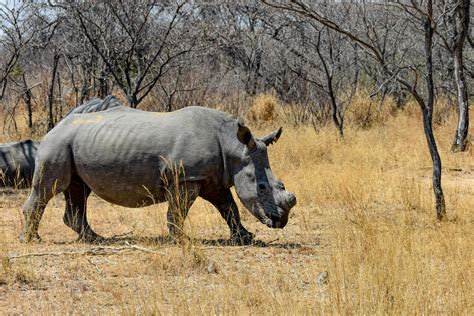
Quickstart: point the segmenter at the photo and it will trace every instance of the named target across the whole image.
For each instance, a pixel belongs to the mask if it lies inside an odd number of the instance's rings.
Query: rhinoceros
[[[35,156],[40,143],[29,139],[24,141],[0,144],[0,186],[28,187],[31,183],[35,166]]]
[[[170,235],[175,239],[183,236],[183,222],[191,205],[198,196],[208,201],[217,208],[229,227],[232,242],[243,244],[251,242],[253,235],[242,226],[238,209],[230,189],[235,185],[236,192],[245,207],[260,221],[271,228],[283,228],[287,223],[290,210],[296,203],[295,195],[286,190],[282,182],[276,179],[271,171],[266,147],[278,139],[282,132],[281,128],[261,138],[254,137],[243,121],[220,111],[202,107],[189,107],[170,113],[147,112],[120,106],[101,112],[69,115],[45,136],[37,154],[37,167],[34,174],[32,190],[23,208],[25,223],[19,240],[26,242],[39,240],[38,226],[46,205],[54,195],[63,192],[66,200],[64,223],[78,233],[78,239],[87,242],[101,242],[103,238],[94,232],[89,225],[86,216],[86,201],[91,191],[108,202],[127,207],[140,207],[168,201],[167,224]]]

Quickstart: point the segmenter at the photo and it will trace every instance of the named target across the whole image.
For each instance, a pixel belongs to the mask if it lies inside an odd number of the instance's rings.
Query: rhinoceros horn
[[[279,138],[281,135],[282,131],[282,127],[278,128],[280,129],[274,131],[267,135],[263,136],[260,140],[266,144],[267,146],[271,144],[276,143]]]

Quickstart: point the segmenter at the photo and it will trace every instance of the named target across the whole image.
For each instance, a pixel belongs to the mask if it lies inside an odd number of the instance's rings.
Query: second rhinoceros
[[[29,139],[23,141],[0,144],[0,187],[5,186],[5,187],[10,186],[22,188],[29,187],[32,181],[35,167],[35,156],[40,143]]]
[[[241,224],[239,212],[230,190],[234,185],[238,196],[246,208],[265,225],[274,228],[283,228],[287,223],[290,210],[296,203],[295,195],[287,191],[282,183],[275,178],[270,168],[266,147],[281,137],[282,128],[261,138],[255,138],[242,121],[223,112],[203,107],[189,107],[170,113],[147,112],[120,106],[101,112],[69,115],[45,136],[37,154],[37,163],[31,192],[23,208],[25,223],[20,239],[24,241],[39,240],[38,226],[46,205],[54,195],[63,192],[66,200],[64,223],[78,233],[80,239],[91,242],[103,239],[90,228],[86,216],[86,201],[91,191],[106,201],[126,207],[140,207],[166,201],[170,202],[167,215],[169,232],[174,238],[182,234],[183,222],[190,207],[197,197],[202,197],[216,207],[229,226],[232,241],[236,243],[249,243],[253,237]]]

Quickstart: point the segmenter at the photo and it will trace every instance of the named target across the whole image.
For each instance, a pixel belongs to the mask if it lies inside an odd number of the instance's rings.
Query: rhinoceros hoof
[[[254,235],[251,233],[247,231],[241,231],[237,233],[236,233],[231,236],[231,243],[234,245],[248,245],[252,243],[254,239]]]
[[[88,243],[93,244],[101,244],[106,242],[106,238],[96,234],[92,235],[78,236],[78,242]]]
[[[20,234],[19,238],[20,242],[25,243],[37,243],[41,242],[41,238],[38,233],[26,233],[24,232]]]

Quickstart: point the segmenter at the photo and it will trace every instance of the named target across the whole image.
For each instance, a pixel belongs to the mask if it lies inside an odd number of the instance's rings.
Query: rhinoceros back
[[[71,114],[91,113],[94,112],[105,111],[105,110],[120,106],[124,106],[122,105],[115,96],[110,95],[103,99],[95,98],[81,105],[74,108],[67,113],[65,117]]]
[[[70,159],[75,173],[98,195],[112,203],[132,207],[144,206],[152,198],[155,202],[164,200],[166,182],[172,181],[169,176],[178,176],[181,181],[205,181],[210,184],[222,181],[222,155],[220,143],[223,131],[223,125],[235,119],[222,112],[200,107],[191,107],[168,113],[147,112],[123,107],[116,107],[105,111],[69,116],[46,136],[40,151],[48,151],[40,154],[41,158],[59,161],[63,159]],[[64,155],[59,158],[58,148],[70,151],[70,158]],[[171,174],[174,167],[178,167],[179,174]]]

